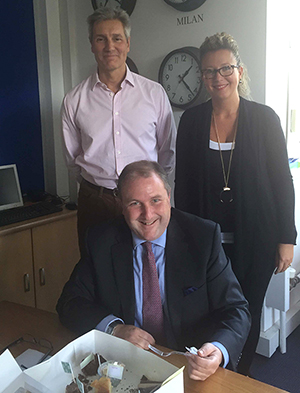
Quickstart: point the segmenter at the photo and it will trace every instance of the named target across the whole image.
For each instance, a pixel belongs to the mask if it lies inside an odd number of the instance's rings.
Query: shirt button
[[[115,112],[115,115],[119,115],[119,112]]]
[[[112,98],[113,94],[111,91],[109,94]]]
[[[120,134],[118,130],[116,133],[118,136]]]
[[[117,153],[120,154],[122,153],[118,150]]]

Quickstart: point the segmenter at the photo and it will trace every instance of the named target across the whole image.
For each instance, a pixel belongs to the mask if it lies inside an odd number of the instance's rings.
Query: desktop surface
[[[44,311],[10,302],[2,301],[0,304],[0,313],[2,320],[0,327],[0,350],[10,343],[14,340],[27,333],[32,335],[37,338],[45,338],[52,342],[53,348],[53,354],[57,352],[67,344],[78,336],[60,324],[59,319],[57,314]],[[282,390],[219,367],[216,373],[209,378],[205,382],[191,380],[187,374],[187,370],[184,371],[184,389],[185,393],[253,393],[285,393]],[[166,360],[178,367],[186,366],[186,360],[184,356],[177,355],[173,355],[166,359]],[[162,346],[157,347],[164,349]]]

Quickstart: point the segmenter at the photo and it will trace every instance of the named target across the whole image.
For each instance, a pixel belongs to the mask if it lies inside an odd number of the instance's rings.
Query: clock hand
[[[189,70],[186,70],[182,76],[180,75],[178,75],[179,79],[179,83],[183,82],[184,78],[186,77],[193,66],[191,66],[187,69]]]
[[[182,79],[182,81],[185,86],[190,92],[194,97],[194,94],[191,90],[188,84]]]
[[[182,80],[186,77],[184,76],[188,76],[187,75],[190,71],[193,66],[190,66],[181,77],[181,81]]]

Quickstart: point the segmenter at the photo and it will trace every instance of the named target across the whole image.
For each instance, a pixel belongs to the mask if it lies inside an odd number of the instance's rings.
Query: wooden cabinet
[[[31,230],[27,229],[19,232],[11,233],[10,235],[0,236],[0,300],[7,300],[29,306],[35,306],[33,270],[32,255]]]
[[[5,300],[53,312],[63,287],[79,259],[79,254],[77,234],[77,217],[76,212],[64,211],[52,215],[0,228],[0,301]]]

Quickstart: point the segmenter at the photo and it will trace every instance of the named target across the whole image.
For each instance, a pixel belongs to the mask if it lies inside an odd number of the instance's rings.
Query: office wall
[[[226,31],[232,34],[239,43],[242,59],[248,68],[251,79],[252,98],[264,103],[265,94],[266,4],[266,0],[207,0],[199,9],[186,13],[180,12],[169,6],[162,0],[137,0],[135,8],[131,16],[132,30],[131,49],[129,55],[135,62],[141,74],[157,81],[159,68],[163,59],[170,51],[183,46],[199,46],[207,35],[211,35],[218,31]],[[44,157],[47,187],[55,187],[59,195],[76,194],[76,187],[73,180],[69,180],[64,161],[60,130],[60,105],[64,94],[92,72],[96,68],[88,39],[86,17],[94,11],[90,1],[74,0],[34,0],[37,40],[43,134],[43,140],[47,139],[47,147],[44,146]],[[193,16],[200,22],[183,24],[178,22],[184,16],[193,20]],[[177,123],[182,111],[174,109],[175,119]]]
[[[159,67],[165,55],[172,50],[185,46],[194,46],[199,47],[207,35],[217,32],[226,31],[233,35],[239,43],[241,56],[248,68],[252,81],[251,85],[254,99],[260,102],[264,102],[265,92],[264,74],[265,70],[266,10],[266,2],[259,0],[221,0],[208,0],[199,8],[191,12],[180,12],[169,6],[162,0],[137,0],[136,7],[131,16],[132,28],[131,49],[129,55],[135,62],[141,74],[157,81]],[[72,67],[73,83],[78,83],[89,74],[94,65],[94,60],[90,50],[87,34],[86,16],[93,11],[89,1],[84,2],[80,1],[72,1],[73,22],[76,27],[71,38],[71,42],[77,54],[77,63]],[[186,24],[182,24],[181,17],[185,17]],[[194,17],[197,22],[192,23]],[[76,8],[73,3],[77,3]]]
[[[1,0],[0,7],[0,51],[1,55],[0,70],[1,79],[0,92],[0,165],[17,164],[22,192],[35,191],[44,189],[44,181],[42,147],[37,67],[35,40],[33,8],[32,0],[15,1],[7,0]]]
[[[266,0],[207,0],[199,9],[186,13],[180,12],[167,5],[163,0],[137,0],[135,8],[131,16],[132,28],[131,49],[129,55],[135,62],[141,74],[157,81],[159,68],[164,57],[172,50],[185,46],[200,46],[205,37],[219,31],[226,31],[232,34],[239,43],[242,59],[248,68],[251,80],[252,98],[263,103],[265,98],[265,71],[266,21]],[[54,154],[44,149],[44,154],[47,166],[52,168],[46,178],[46,182],[54,181],[59,194],[64,195],[68,194],[70,189],[76,192],[73,182],[69,181],[63,157],[60,133],[60,122],[59,118],[60,104],[64,94],[92,72],[95,68],[95,63],[88,39],[86,19],[93,10],[90,0],[62,0],[58,1],[48,0],[34,0],[38,50],[40,86],[40,93],[43,100],[41,107],[43,124],[48,125],[52,123],[52,140],[54,148]],[[198,23],[188,23],[184,24],[177,22],[184,16],[190,20],[197,19]],[[176,123],[182,111],[174,110]],[[51,96],[47,97],[50,88]],[[46,132],[48,139],[50,130]]]
[[[157,81],[159,68],[163,59],[170,51],[183,46],[199,46],[207,35],[211,35],[218,31],[226,31],[232,34],[239,43],[242,59],[247,66],[251,80],[252,97],[257,101],[264,102],[265,94],[266,0],[207,0],[199,9],[186,13],[180,12],[169,6],[162,0],[137,0],[135,8],[131,16],[132,28],[131,49],[129,55],[135,62],[141,74]],[[60,130],[60,104],[65,93],[95,70],[95,63],[88,39],[86,17],[93,12],[91,1],[78,0],[34,0],[38,56],[43,134],[43,140],[47,137],[50,148],[44,148],[44,157],[46,177],[46,183],[57,189],[58,194],[65,195],[76,192],[73,180],[69,180],[64,161]],[[177,22],[184,16],[193,20],[194,15],[199,22],[183,24]],[[174,109],[176,123],[182,111]]]

